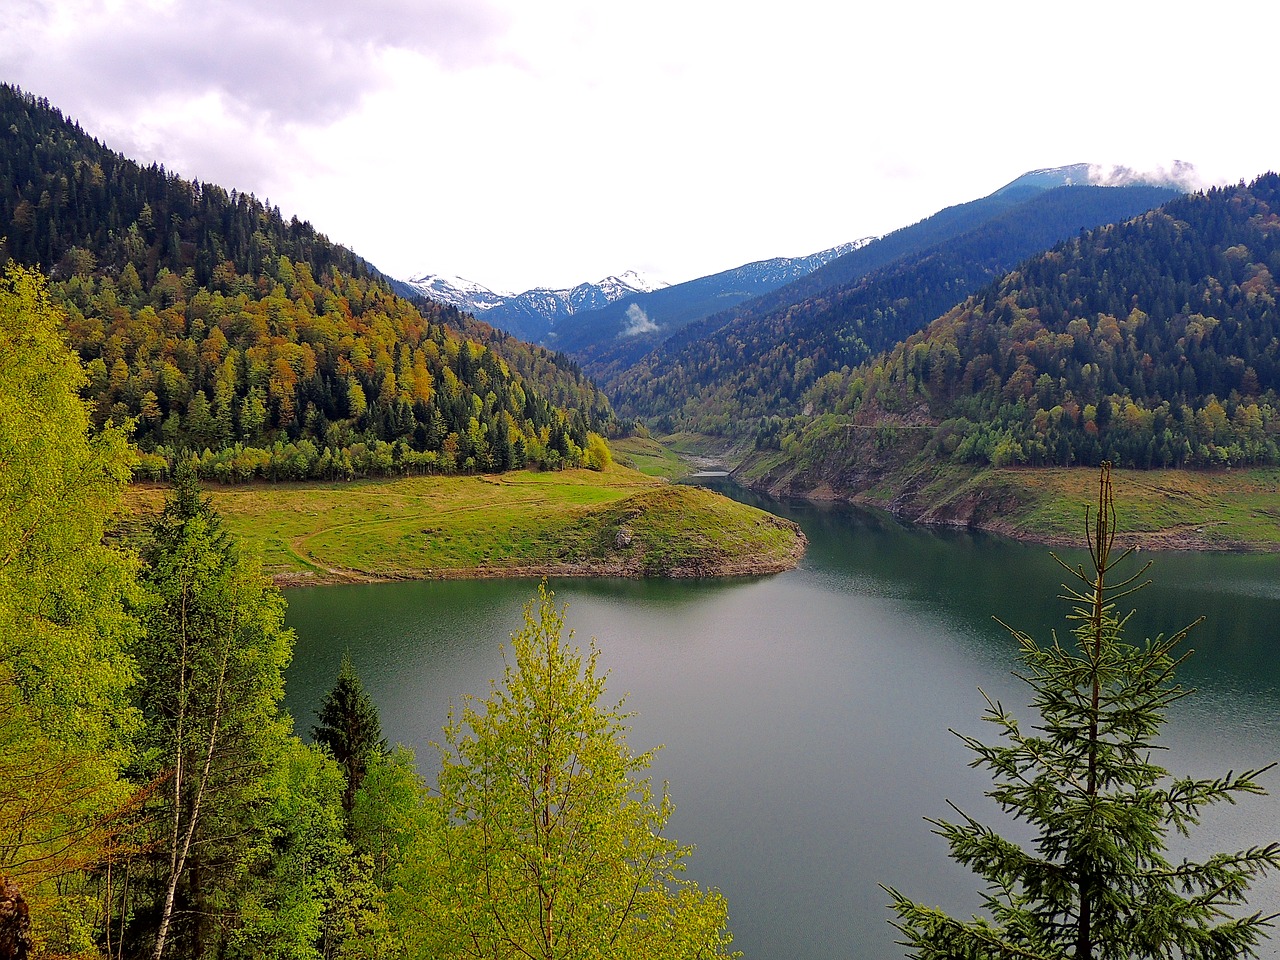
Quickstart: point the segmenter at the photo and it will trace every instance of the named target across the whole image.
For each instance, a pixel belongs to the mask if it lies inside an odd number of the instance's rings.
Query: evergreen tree
[[[1046,646],[1015,630],[1039,722],[1028,731],[999,703],[989,699],[985,718],[1000,730],[1005,743],[994,746],[961,734],[962,741],[978,755],[971,765],[990,770],[996,785],[988,794],[1006,813],[1030,825],[1036,837],[1029,847],[1019,846],[961,811],[962,822],[932,821],[949,844],[951,857],[986,880],[985,916],[963,922],[887,888],[912,957],[921,960],[951,958],[1113,960],[1174,957],[1231,960],[1252,956],[1272,917],[1247,912],[1244,899],[1251,880],[1280,865],[1280,842],[1211,857],[1203,862],[1166,860],[1168,832],[1186,834],[1198,822],[1201,808],[1262,791],[1257,778],[1272,766],[1213,779],[1173,778],[1150,758],[1168,707],[1189,693],[1172,680],[1175,669],[1187,655],[1176,653],[1188,630],[1133,646],[1121,640],[1127,618],[1117,616],[1115,602],[1137,589],[1146,568],[1116,584],[1110,576],[1132,551],[1112,557],[1116,526],[1108,463],[1103,465],[1089,546],[1093,573],[1063,565],[1082,586],[1066,588],[1077,642],[1074,650],[1054,642]]]
[[[386,750],[386,742],[382,737],[377,707],[365,691],[348,655],[344,655],[336,683],[326,696],[317,715],[320,723],[312,728],[312,736],[320,744],[327,748],[343,769],[346,781],[342,802],[344,811],[350,816],[356,795],[367,774],[371,756]]]

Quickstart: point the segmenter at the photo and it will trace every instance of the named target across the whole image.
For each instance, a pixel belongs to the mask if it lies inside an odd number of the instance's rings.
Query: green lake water
[[[951,861],[923,818],[952,816],[947,801],[1011,834],[982,792],[989,784],[949,728],[990,739],[979,688],[1012,707],[1025,705],[1027,689],[1011,676],[1017,646],[992,616],[1042,639],[1067,630],[1058,596],[1063,576],[1046,549],[968,533],[929,532],[855,509],[756,501],[801,523],[811,543],[800,569],[776,576],[715,582],[550,580],[580,644],[597,639],[612,700],[626,694],[634,750],[663,744],[651,772],[656,783],[667,781],[676,806],[669,832],[696,847],[689,875],[727,895],[736,948],[753,960],[901,957],[878,882],[958,912],[977,909],[976,880]],[[450,706],[502,674],[502,645],[520,625],[522,605],[536,593],[537,581],[453,581],[308,588],[288,590],[289,620],[299,637],[288,679],[287,705],[305,731],[348,650],[381,712],[384,734],[416,750],[420,771],[430,778],[438,764],[434,746]],[[1204,615],[1188,645],[1197,652],[1178,676],[1198,692],[1173,707],[1159,761],[1176,773],[1214,774],[1264,765],[1280,756],[1280,556],[1153,554],[1152,585],[1134,598],[1129,638],[1173,631]],[[1280,839],[1280,798],[1267,796],[1212,814],[1187,845],[1193,855]],[[1252,905],[1266,912],[1280,911],[1280,883],[1271,878],[1256,887]],[[1280,939],[1261,954],[1280,958]],[[1280,773],[1266,779],[1279,792]]]

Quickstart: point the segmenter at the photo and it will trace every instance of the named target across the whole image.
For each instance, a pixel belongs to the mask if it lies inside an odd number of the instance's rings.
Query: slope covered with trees
[[[1073,186],[1035,192],[1020,202],[986,207],[971,215],[987,217],[952,236],[949,231],[971,223],[969,218],[940,213],[941,224],[919,224],[921,239],[943,234],[945,241],[914,250],[864,274],[766,310],[750,304],[736,313],[719,315],[683,329],[648,356],[603,380],[622,414],[654,420],[661,425],[721,434],[738,432],[766,416],[801,412],[803,393],[828,375],[856,365],[917,331],[957,301],[1008,270],[1024,258],[1091,227],[1132,216],[1175,196],[1172,191],[1151,187],[1114,188]],[[887,237],[834,262],[820,272],[829,274],[847,259],[866,259]],[[817,274],[803,281],[807,288]]]
[[[255,198],[138,165],[103,147],[46,103],[8,86],[0,87],[0,121],[9,131],[0,154],[0,255],[50,273],[53,295],[66,305],[73,346],[88,365],[95,424],[134,421],[138,446],[167,460],[179,451],[204,452],[200,472],[223,480],[250,477],[342,477],[368,472],[503,470],[532,461],[551,466],[586,463],[589,434],[611,426],[612,413],[601,394],[565,358],[506,340],[481,343],[449,329],[462,320],[451,308],[399,299],[372,266],[296,219],[289,221]]]
[[[887,425],[905,420],[936,425],[931,452],[977,463],[1096,464],[1105,459],[1136,468],[1280,463],[1280,313],[1276,302],[1280,255],[1280,175],[1266,174],[1254,182],[1181,198],[1129,222],[1094,230],[1026,264],[960,304],[880,358],[810,394],[809,400],[829,412],[852,413],[858,423]],[[817,422],[808,428],[814,439],[827,428]]]

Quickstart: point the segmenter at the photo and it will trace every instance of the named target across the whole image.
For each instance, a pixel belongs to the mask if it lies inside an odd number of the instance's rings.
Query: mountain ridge
[[[813,414],[775,423],[776,430],[757,437],[756,483],[774,492],[799,494],[819,488],[842,500],[873,489],[897,491],[890,506],[914,519],[971,524],[990,519],[993,501],[950,502],[938,479],[959,490],[965,473],[1003,466],[1094,466],[1105,460],[1123,468],[1222,468],[1280,465],[1280,175],[1267,173],[1252,182],[1179,197],[1138,217],[1088,231],[1028,260],[967,298],[897,345],[806,394]]]
[[[579,312],[597,309],[617,300],[666,287],[665,282],[651,280],[637,271],[629,270],[593,282],[585,281],[570,287],[534,287],[518,293],[497,291],[475,281],[438,274],[425,273],[403,282],[426,298],[449,304],[483,319],[490,324],[529,342],[546,341],[558,322]]]
[[[660,427],[715,433],[750,431],[760,417],[785,416],[803,411],[802,395],[823,377],[857,364],[915,332],[966,295],[1030,257],[1087,228],[1130,217],[1177,196],[1173,190],[1151,187],[1028,186],[1012,193],[951,208],[833,261],[790,287],[688,325],[639,358],[611,364],[622,351],[581,357],[587,372],[599,378],[624,421],[639,417]],[[818,272],[849,279],[810,291]]]
[[[705,301],[721,308],[786,283],[874,239],[865,238],[800,257],[777,257],[745,264],[678,284],[655,281],[634,270],[565,288],[535,287],[520,293],[500,292],[468,279],[428,273],[401,282],[420,295],[454,306],[522,339],[567,351],[595,339],[590,331],[598,322],[606,325],[613,336],[626,325],[616,319],[624,315],[631,301],[639,299],[649,323],[657,323],[647,312],[652,309],[644,298],[657,294],[660,302],[682,303],[677,312],[687,311],[686,299]],[[662,322],[669,320],[668,312],[659,305],[657,314]],[[701,306],[694,308],[695,315],[701,316],[707,311]]]

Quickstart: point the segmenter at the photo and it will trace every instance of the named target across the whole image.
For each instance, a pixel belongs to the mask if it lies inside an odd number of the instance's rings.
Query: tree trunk
[[[161,960],[163,953],[172,917],[177,887],[186,865],[198,823],[201,805],[211,777],[212,763],[216,750],[222,713],[222,696],[229,656],[229,646],[224,648],[215,693],[215,700],[202,768],[180,851],[175,843],[160,925],[152,960]],[[175,826],[179,818],[180,803],[175,802]],[[179,755],[183,752],[179,744]]]

